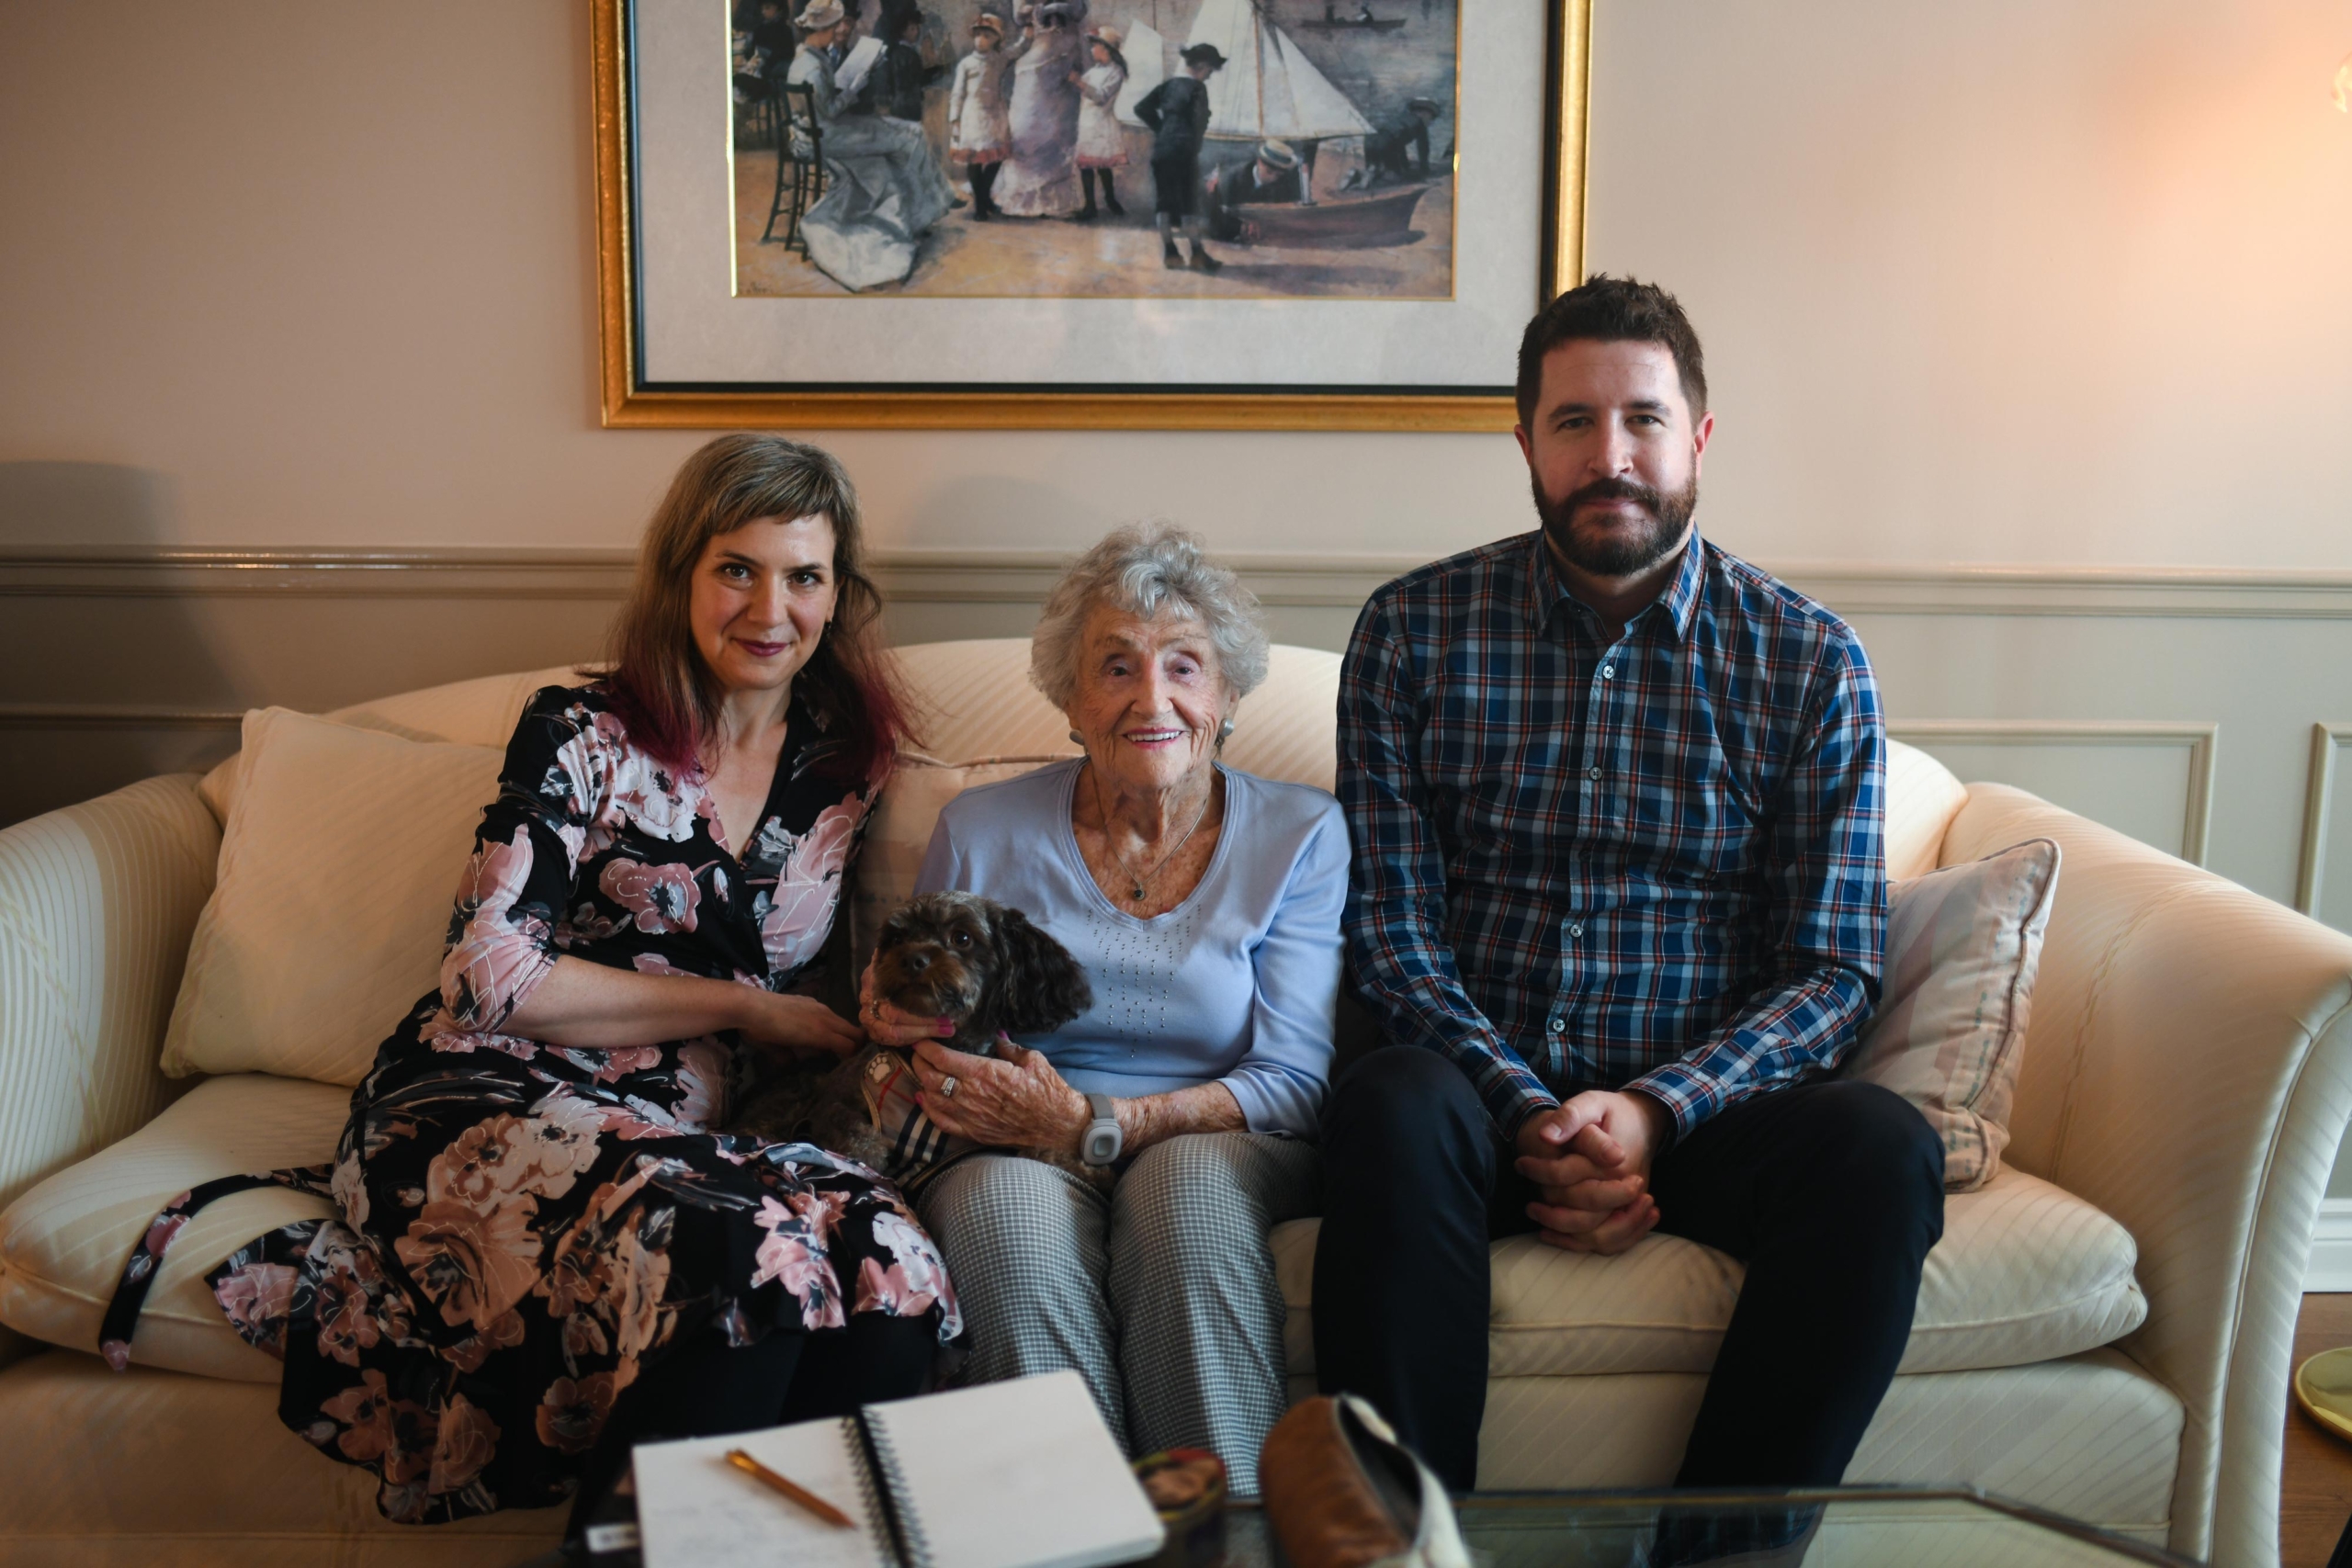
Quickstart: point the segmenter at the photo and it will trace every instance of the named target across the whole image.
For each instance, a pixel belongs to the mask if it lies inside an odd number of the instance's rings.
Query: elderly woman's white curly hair
[[[1265,679],[1270,646],[1260,603],[1233,572],[1206,559],[1199,537],[1167,522],[1134,524],[1116,529],[1072,564],[1050,592],[1033,637],[1032,682],[1057,709],[1067,710],[1076,695],[1084,623],[1095,606],[1105,604],[1148,620],[1173,615],[1201,621],[1217,652],[1222,677],[1233,698],[1245,696]]]

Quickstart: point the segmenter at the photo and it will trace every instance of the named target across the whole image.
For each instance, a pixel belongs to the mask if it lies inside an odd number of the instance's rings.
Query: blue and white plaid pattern
[[[1396,1041],[1438,1048],[1464,1067],[1506,1135],[1528,1115],[1585,1088],[1638,1088],[1668,1104],[1684,1134],[1735,1100],[1833,1068],[1877,1000],[1886,909],[1883,839],[1884,743],[1878,693],[1859,638],[1826,609],[1694,535],[1670,588],[1610,643],[1595,613],[1566,593],[1539,533],[1503,540],[1422,568],[1381,588],[1359,616],[1340,678],[1338,784],[1357,855],[1345,927],[1357,980]]]

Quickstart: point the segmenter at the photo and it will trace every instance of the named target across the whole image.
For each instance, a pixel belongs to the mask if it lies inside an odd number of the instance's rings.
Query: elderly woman
[[[915,1055],[927,1112],[943,1128],[991,1145],[1059,1148],[1117,1171],[1111,1194],[1036,1159],[981,1153],[945,1168],[918,1201],[946,1256],[972,1326],[971,1379],[990,1381],[1071,1366],[1085,1376],[1105,1419],[1134,1453],[1205,1446],[1226,1459],[1237,1493],[1254,1494],[1259,1450],[1285,1404],[1283,1310],[1265,1239],[1271,1224],[1312,1212],[1319,1183],[1314,1137],[1331,1057],[1349,850],[1337,802],[1319,789],[1255,778],[1216,761],[1241,698],[1264,677],[1268,647],[1253,599],[1188,536],[1164,527],[1117,531],[1076,563],[1052,593],[1035,636],[1033,680],[1068,716],[1086,756],[962,795],[942,813],[918,887],[968,890],[1020,908],[1067,945],[1087,968],[1096,1001],[1073,1023],[998,1060],[977,1060],[924,1042]],[[868,998],[868,1033],[904,1042],[930,1030]]]
[[[640,1439],[747,1429],[922,1391],[939,1340],[960,1331],[936,1252],[899,1194],[871,1172],[817,1148],[720,1133],[741,1049],[850,1050],[858,1031],[805,991],[871,803],[904,726],[879,655],[878,596],[863,568],[857,497],[828,454],[773,436],[735,434],[711,441],[684,466],[648,530],[611,669],[587,685],[546,687],[526,705],[459,887],[440,981],[391,1032],[356,1092],[334,1166],[277,1176],[333,1198],[337,1213],[256,1238],[208,1277],[239,1332],[284,1359],[280,1418],[329,1457],[375,1473],[379,1509],[398,1522],[438,1522],[575,1497],[574,1533]],[[141,1249],[169,1239],[172,1216],[218,1194],[212,1183],[165,1212]],[[153,1270],[135,1254],[125,1290],[132,1312]]]

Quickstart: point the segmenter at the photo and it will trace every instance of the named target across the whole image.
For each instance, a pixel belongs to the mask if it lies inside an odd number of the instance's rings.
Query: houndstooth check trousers
[[[1275,1135],[1232,1132],[1179,1136],[1143,1151],[1106,1199],[1072,1175],[1037,1160],[999,1154],[974,1154],[938,1174],[918,1201],[923,1222],[944,1251],[972,1337],[962,1382],[983,1382],[1070,1368],[1082,1374],[1109,1428],[1132,1457],[1176,1447],[1207,1448],[1226,1461],[1232,1495],[1255,1496],[1260,1448],[1287,1404],[1283,1303],[1266,1238],[1271,1225],[1313,1213],[1319,1194],[1319,1159],[1314,1145]]]

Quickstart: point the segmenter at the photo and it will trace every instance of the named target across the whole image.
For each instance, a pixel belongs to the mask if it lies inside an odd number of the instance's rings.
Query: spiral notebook
[[[759,1432],[639,1446],[635,1452],[639,1517],[645,1568],[1099,1568],[1151,1555],[1162,1542],[1162,1528],[1077,1373],[1063,1371],[866,1407],[848,1418],[802,1423]],[[738,1448],[857,1519],[854,1530],[828,1525],[726,1462],[728,1450]]]

